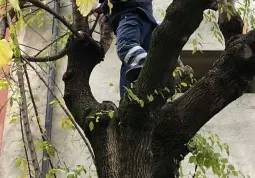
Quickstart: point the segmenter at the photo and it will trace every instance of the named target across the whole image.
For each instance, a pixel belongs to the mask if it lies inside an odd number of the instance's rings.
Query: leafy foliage
[[[78,165],[73,169],[58,168],[54,168],[49,171],[46,176],[46,178],[54,178],[54,175],[58,173],[62,173],[61,172],[66,174],[67,178],[74,178],[83,177],[87,172],[83,165]]]
[[[195,166],[195,171],[193,175],[193,177],[198,178],[204,178],[209,176],[211,172],[215,175],[220,178],[228,178],[233,176],[236,177],[240,176],[244,178],[246,177],[249,178],[248,174],[247,176],[246,176],[238,170],[230,163],[229,158],[230,152],[229,147],[226,143],[222,143],[218,135],[213,133],[209,131],[204,136],[200,133],[196,134],[194,138],[187,144],[188,148],[191,152],[191,153],[188,159],[189,164],[191,164]],[[183,172],[183,168],[181,166],[180,171],[180,178],[184,178],[185,176]]]

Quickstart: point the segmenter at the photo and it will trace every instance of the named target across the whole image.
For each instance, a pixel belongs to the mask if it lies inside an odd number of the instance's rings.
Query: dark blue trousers
[[[120,95],[123,96],[126,91],[123,86],[130,87],[130,82],[127,81],[125,77],[127,70],[138,65],[143,63],[147,55],[150,44],[152,33],[156,25],[154,24],[141,14],[134,12],[130,12],[123,15],[120,20],[118,27],[116,31],[117,41],[117,52],[118,56],[122,62],[120,73]]]

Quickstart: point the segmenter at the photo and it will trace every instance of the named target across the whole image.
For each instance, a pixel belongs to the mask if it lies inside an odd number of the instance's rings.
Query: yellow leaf
[[[111,0],[108,0],[108,4],[110,12],[111,15],[111,11],[113,7],[113,4],[109,1]]]
[[[0,41],[0,67],[2,67],[8,64],[9,64],[11,57],[12,59],[13,53],[13,52],[8,42],[6,41],[8,40],[3,39],[1,40]]]
[[[21,10],[19,6],[19,0],[9,0],[12,7],[16,10],[20,11]]]
[[[94,5],[96,2],[96,0],[76,0],[76,3],[78,7],[78,9],[83,16],[87,16],[92,9]]]
[[[29,171],[28,170],[27,166],[23,166],[25,167],[22,167],[22,171],[25,173]]]

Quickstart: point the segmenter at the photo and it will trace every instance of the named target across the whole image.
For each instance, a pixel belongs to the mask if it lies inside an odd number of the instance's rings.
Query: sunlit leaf
[[[113,118],[114,116],[114,111],[110,111],[108,114],[110,118]]]
[[[94,129],[94,123],[92,121],[89,123],[89,127],[90,131],[93,131]]]
[[[22,158],[17,158],[15,164],[15,165],[16,168],[20,167],[20,166],[22,162]]]
[[[9,0],[9,1],[11,5],[16,11],[20,11],[21,10],[19,6],[19,0]]]
[[[19,117],[14,117],[10,120],[9,124],[10,124],[14,123],[20,119]]]
[[[92,9],[94,4],[95,4],[96,0],[76,0],[76,3],[78,7],[78,9],[83,16],[87,16]]]
[[[8,44],[7,40],[3,39],[1,40],[0,41],[0,67],[2,67],[8,64],[9,64],[11,57],[12,59],[13,53],[13,52],[11,48],[9,42]]]

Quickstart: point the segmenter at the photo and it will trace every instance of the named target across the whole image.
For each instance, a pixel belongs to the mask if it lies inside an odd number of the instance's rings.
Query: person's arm
[[[101,14],[102,13],[107,14],[109,11],[108,0],[99,0],[99,3],[92,11],[93,14],[95,12]]]
[[[100,0],[103,1],[101,5],[102,10],[104,14],[110,13],[109,12],[108,0]]]

